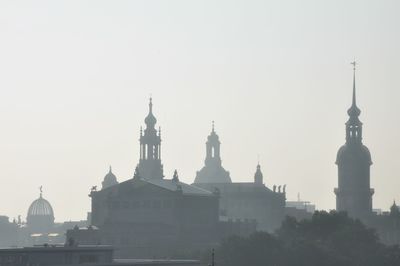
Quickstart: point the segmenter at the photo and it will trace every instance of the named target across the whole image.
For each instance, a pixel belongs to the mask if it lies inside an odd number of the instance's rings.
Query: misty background
[[[180,181],[191,183],[204,162],[206,137],[210,133],[212,119],[220,137],[223,166],[229,171],[234,182],[252,182],[259,154],[266,186],[287,184],[287,199],[296,200],[297,196],[316,204],[318,209],[335,209],[335,196],[332,189],[337,185],[336,153],[345,140],[346,111],[351,105],[352,71],[351,61],[357,59],[357,102],[362,112],[360,118],[364,125],[364,142],[372,152],[371,187],[375,188],[372,207],[388,209],[395,198],[400,203],[400,169],[399,160],[400,144],[399,93],[400,81],[400,1],[119,1],[0,1],[0,214],[25,218],[30,203],[39,196],[39,186],[43,185],[44,197],[50,201],[54,209],[56,221],[85,219],[90,207],[89,190],[94,185],[100,185],[111,164],[119,182],[131,178],[139,158],[139,130],[148,111],[148,99],[152,94],[155,115],[162,130],[162,159],[166,178],[171,178],[174,169],[178,169]]]

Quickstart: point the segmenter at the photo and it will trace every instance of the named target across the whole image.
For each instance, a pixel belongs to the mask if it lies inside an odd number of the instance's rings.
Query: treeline
[[[389,266],[400,265],[400,250],[398,246],[389,247],[380,243],[374,230],[366,228],[360,221],[349,218],[345,213],[329,212],[320,211],[314,214],[311,220],[298,221],[290,217],[286,218],[278,231],[274,235],[263,232],[258,232],[248,237],[234,236],[224,240],[215,251],[215,266],[221,266],[325,266]]]

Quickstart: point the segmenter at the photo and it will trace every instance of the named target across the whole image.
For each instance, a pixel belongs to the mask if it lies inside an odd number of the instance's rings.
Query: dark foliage
[[[349,218],[345,213],[329,212],[315,212],[311,220],[297,221],[293,218],[289,217],[283,222],[280,229],[273,235],[263,232],[258,232],[246,238],[234,236],[224,240],[216,251],[216,266],[245,266],[249,265],[256,266],[307,266],[341,266],[354,265],[373,266],[400,265],[400,250],[397,246],[387,247],[380,243],[374,230],[366,228],[360,221]]]

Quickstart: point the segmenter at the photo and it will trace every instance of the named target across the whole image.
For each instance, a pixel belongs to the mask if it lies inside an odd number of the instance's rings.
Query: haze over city
[[[103,1],[69,2],[38,1],[21,5],[13,1],[1,1],[0,6],[0,109],[1,126],[0,151],[3,191],[0,195],[1,211],[11,217],[25,216],[29,205],[39,194],[39,187],[43,186],[44,196],[52,203],[57,221],[85,219],[90,207],[89,191],[93,185],[99,186],[111,165],[119,182],[131,178],[139,158],[139,131],[148,112],[148,99],[152,95],[155,115],[162,132],[162,160],[166,177],[171,178],[176,168],[182,182],[192,183],[205,158],[205,141],[211,130],[211,121],[215,121],[215,129],[220,138],[222,162],[234,181],[252,181],[259,157],[267,186],[287,184],[286,195],[289,200],[297,200],[297,195],[323,209],[335,209],[333,188],[337,186],[336,152],[345,141],[346,110],[351,106],[352,74],[351,61],[356,60],[357,105],[361,110],[360,120],[364,123],[363,140],[372,152],[371,187],[375,188],[373,207],[387,210],[394,200],[399,201],[400,167],[398,163],[400,147],[399,93],[400,45],[399,1],[337,1],[333,4],[319,1],[217,1]]]

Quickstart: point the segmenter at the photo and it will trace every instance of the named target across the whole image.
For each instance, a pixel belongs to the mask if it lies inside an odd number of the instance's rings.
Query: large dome
[[[45,199],[41,196],[39,198],[32,202],[32,203],[29,208],[28,213],[28,217],[33,216],[49,216],[54,217],[54,215],[52,207],[50,203]]]
[[[28,227],[37,232],[46,232],[52,228],[54,224],[54,214],[53,209],[51,205],[47,200],[43,198],[41,193],[39,198],[33,201],[28,210],[27,219],[27,223]]]

